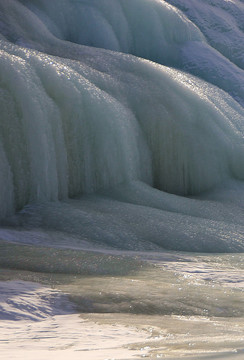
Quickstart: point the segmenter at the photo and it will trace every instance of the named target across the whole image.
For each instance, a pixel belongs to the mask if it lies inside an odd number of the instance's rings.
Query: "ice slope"
[[[196,0],[188,17],[197,23],[192,22],[179,10],[170,4],[178,6],[184,10],[184,6],[189,9],[190,2],[168,2],[160,0],[94,0],[90,1],[82,0],[75,1],[71,0],[53,1],[5,0],[0,4],[2,15],[1,22],[2,34],[6,39],[21,46],[34,48],[49,54],[67,56],[73,56],[71,50],[61,51],[65,42],[79,44],[128,53],[157,62],[161,64],[178,68],[191,73],[229,92],[239,103],[244,104],[244,81],[243,68],[241,64],[243,57],[243,5],[238,2],[234,5],[225,5],[230,2],[224,0],[211,6],[204,1]],[[191,13],[197,13],[198,22]]]
[[[243,71],[244,67],[244,38],[243,34],[244,28],[244,5],[243,1],[237,0],[232,1],[230,0],[213,0],[197,1],[191,0],[187,1],[181,0],[171,0],[168,2],[182,11],[202,32],[210,44],[220,52],[232,62],[239,66]]]

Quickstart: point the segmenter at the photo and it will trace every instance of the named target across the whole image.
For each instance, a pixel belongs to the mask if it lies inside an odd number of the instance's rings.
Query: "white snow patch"
[[[25,319],[35,321],[44,319],[56,315],[61,315],[74,312],[74,307],[68,300],[67,296],[56,290],[41,285],[36,283],[21,281],[8,281],[6,282],[0,282],[0,320],[23,320]]]
[[[79,314],[71,313],[74,308],[68,301],[65,296],[58,291],[33,283],[21,281],[0,282],[0,346],[1,360],[18,359],[32,360],[55,359],[65,359],[68,357],[73,360],[79,359],[94,360],[117,359],[129,359],[136,355],[144,355],[147,350],[128,350],[129,343],[134,343],[146,340],[149,335],[147,332],[140,331],[136,328],[118,325],[100,325],[81,318]]]

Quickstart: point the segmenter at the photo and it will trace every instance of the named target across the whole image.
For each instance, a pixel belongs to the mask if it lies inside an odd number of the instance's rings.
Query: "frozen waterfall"
[[[243,207],[239,200],[243,198],[244,162],[244,75],[239,47],[236,43],[236,58],[220,47],[221,35],[217,46],[193,10],[186,10],[180,0],[168,3],[160,0],[51,0],[2,0],[0,4],[0,75],[1,83],[0,166],[0,216],[6,226],[18,225],[47,228],[51,231],[66,231],[82,238],[110,243],[109,239],[118,237],[113,246],[131,248],[141,239],[167,248],[202,251],[239,251],[244,249]],[[88,195],[103,213],[110,212],[102,220],[97,218],[94,207],[85,203]],[[80,195],[79,219],[74,220],[71,199]],[[29,221],[14,213],[22,209],[19,215],[28,213],[30,204],[34,209]],[[53,223],[49,210],[61,218],[57,225]],[[141,232],[135,224],[143,223],[143,219],[148,219]],[[238,16],[236,32],[243,32]],[[60,225],[64,220],[73,230],[65,229]],[[237,1],[235,7],[243,10],[243,4]],[[84,231],[88,216],[90,225]],[[226,9],[221,6],[222,18]],[[208,21],[215,21],[216,13]],[[63,210],[57,210],[61,205],[63,200]],[[94,236],[94,226],[99,228]],[[126,220],[126,212],[131,215]]]

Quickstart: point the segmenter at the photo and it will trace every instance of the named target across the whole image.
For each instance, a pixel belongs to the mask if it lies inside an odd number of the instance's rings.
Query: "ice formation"
[[[164,248],[203,251],[240,251],[244,249],[243,207],[244,153],[244,83],[242,42],[235,43],[235,51],[228,53],[225,49],[227,38],[223,35],[227,28],[218,32],[214,26],[217,14],[224,21],[228,12],[236,21],[232,36],[243,35],[241,16],[243,5],[239,0],[233,5],[226,1],[219,1],[208,20],[201,20],[193,6],[184,6],[185,2],[178,0],[169,3],[158,0],[75,0],[2,0],[0,4],[0,36],[1,40],[0,65],[1,87],[0,162],[1,166],[0,181],[0,214],[4,225],[19,226],[67,232],[87,241],[98,241],[122,248],[142,248],[151,243]],[[213,3],[209,0],[205,5],[199,0],[199,8],[208,14]],[[80,201],[67,200],[81,195]],[[2,237],[7,236],[8,230],[2,229]],[[13,215],[21,209],[20,215]]]

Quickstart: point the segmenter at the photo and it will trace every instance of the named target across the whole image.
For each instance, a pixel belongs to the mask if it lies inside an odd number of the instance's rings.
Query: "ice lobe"
[[[243,114],[242,108],[224,93],[194,78],[187,77],[181,72],[167,68],[127,55],[111,53],[97,59],[95,50],[86,49],[84,62],[79,62],[50,56],[5,43],[2,47],[0,68],[3,86],[3,115],[1,143],[5,159],[1,168],[10,175],[3,178],[1,186],[8,198],[2,208],[2,215],[7,214],[14,198],[14,207],[20,208],[30,201],[56,200],[113,186],[125,181],[141,180],[167,191],[179,194],[195,194],[207,189],[230,176],[243,178],[243,167],[242,160],[243,146],[242,142],[243,126],[241,121]]]
[[[169,4],[165,1],[153,0],[93,0],[88,2],[84,0],[72,1],[74,0],[57,1],[21,0],[2,1],[0,5],[1,32],[7,40],[18,45],[39,50],[49,54],[72,58],[82,51],[80,45],[132,54],[168,66],[172,66],[197,76],[221,88],[235,98],[240,104],[244,104],[243,44],[243,5],[238,2],[234,5],[230,2],[222,1],[206,3],[198,0],[189,6],[189,2],[175,0]],[[71,44],[76,44],[75,51]]]

